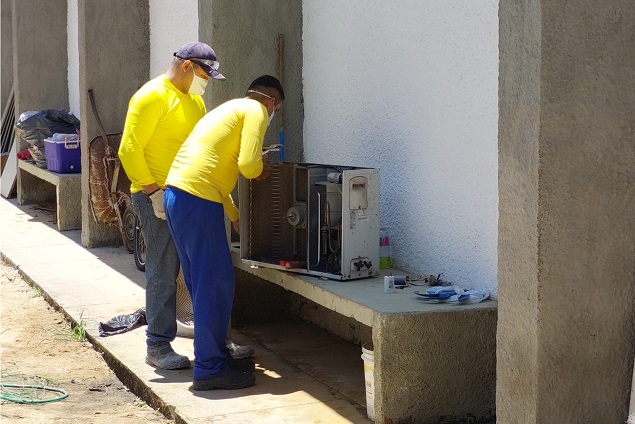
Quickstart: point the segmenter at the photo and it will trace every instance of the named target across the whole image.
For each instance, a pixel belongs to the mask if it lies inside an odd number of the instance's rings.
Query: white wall
[[[183,44],[193,41],[198,41],[198,0],[182,0],[176,3],[172,0],[153,0],[149,2],[150,20],[150,41],[151,45],[150,78],[165,72],[173,58],[172,54]],[[78,0],[68,0],[68,78],[70,111],[80,119],[79,64],[78,15]]]
[[[199,40],[198,29],[199,22],[198,15],[198,0],[150,0],[149,5],[150,19],[150,78],[153,78],[165,72],[173,59],[173,54],[181,45]]]
[[[437,0],[403,0],[396,2],[373,0],[303,0],[303,28],[304,140],[305,160],[310,162],[377,167],[381,169],[381,221],[391,232],[394,258],[397,266],[416,274],[443,274],[442,278],[467,287],[487,287],[495,293],[497,285],[498,157],[497,145],[498,94],[498,1]]]
[[[80,89],[79,66],[79,55],[78,0],[67,0],[67,44],[68,66],[68,75],[69,111],[81,120],[80,113]]]

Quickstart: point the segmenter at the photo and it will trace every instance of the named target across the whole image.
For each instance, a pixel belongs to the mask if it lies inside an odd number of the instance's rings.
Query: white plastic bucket
[[[375,421],[374,398],[374,358],[373,343],[369,342],[362,345],[362,353],[361,357],[364,362],[364,369],[366,392],[367,414],[369,419]]]

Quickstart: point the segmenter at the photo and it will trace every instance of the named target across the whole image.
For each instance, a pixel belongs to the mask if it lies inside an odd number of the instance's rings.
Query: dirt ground
[[[46,302],[39,292],[27,284],[14,269],[0,262],[0,370],[4,381],[6,376],[20,374],[41,376],[51,380],[50,385],[68,391],[68,397],[60,401],[41,404],[18,404],[4,400],[0,400],[0,422],[23,423],[106,423],[110,424],[157,423],[174,423],[147,405],[127,390],[105,363],[100,354],[95,351],[88,341],[81,342],[72,338],[70,324]]]

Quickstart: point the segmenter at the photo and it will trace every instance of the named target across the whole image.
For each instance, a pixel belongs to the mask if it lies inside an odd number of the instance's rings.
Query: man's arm
[[[238,168],[240,173],[247,179],[256,179],[262,174],[265,167],[262,156],[262,147],[268,123],[268,118],[266,108],[259,103],[251,106],[246,112],[244,117],[243,126],[241,133],[240,148],[238,159]]]
[[[162,113],[162,105],[159,99],[155,94],[151,94],[137,97],[137,94],[131,99],[127,114],[122,138],[118,154],[125,171],[131,181],[142,186],[148,194],[155,192],[160,188],[156,183],[155,179],[150,172],[145,159],[145,149],[154,131]]]
[[[223,206],[225,214],[227,215],[232,222],[236,222],[239,218],[239,211],[237,207],[236,207],[232,197],[230,193],[230,195],[223,199]]]
[[[268,162],[268,155],[263,153],[262,157],[263,163],[263,169],[259,176],[254,179],[258,181],[259,181],[267,179],[269,176],[271,171],[271,167],[269,163]]]

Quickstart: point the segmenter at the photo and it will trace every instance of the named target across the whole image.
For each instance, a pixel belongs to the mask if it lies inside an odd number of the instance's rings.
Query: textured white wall
[[[431,274],[444,273],[442,278],[467,287],[487,287],[495,293],[497,285],[498,157],[497,147],[498,93],[498,1],[434,0],[403,0],[396,2],[373,0],[303,0],[303,79],[305,117],[304,134],[305,160],[310,162],[377,167],[381,169],[381,222],[390,229],[395,265],[414,273]]]
[[[80,113],[80,90],[79,67],[79,47],[78,8],[78,0],[67,0],[67,44],[68,66],[68,81],[69,103],[70,112],[81,120]]]
[[[189,42],[198,41],[199,37],[198,32],[199,21],[198,14],[198,0],[152,0],[149,2],[150,22],[150,78],[154,78],[166,71],[173,58],[173,54],[180,46]]]

